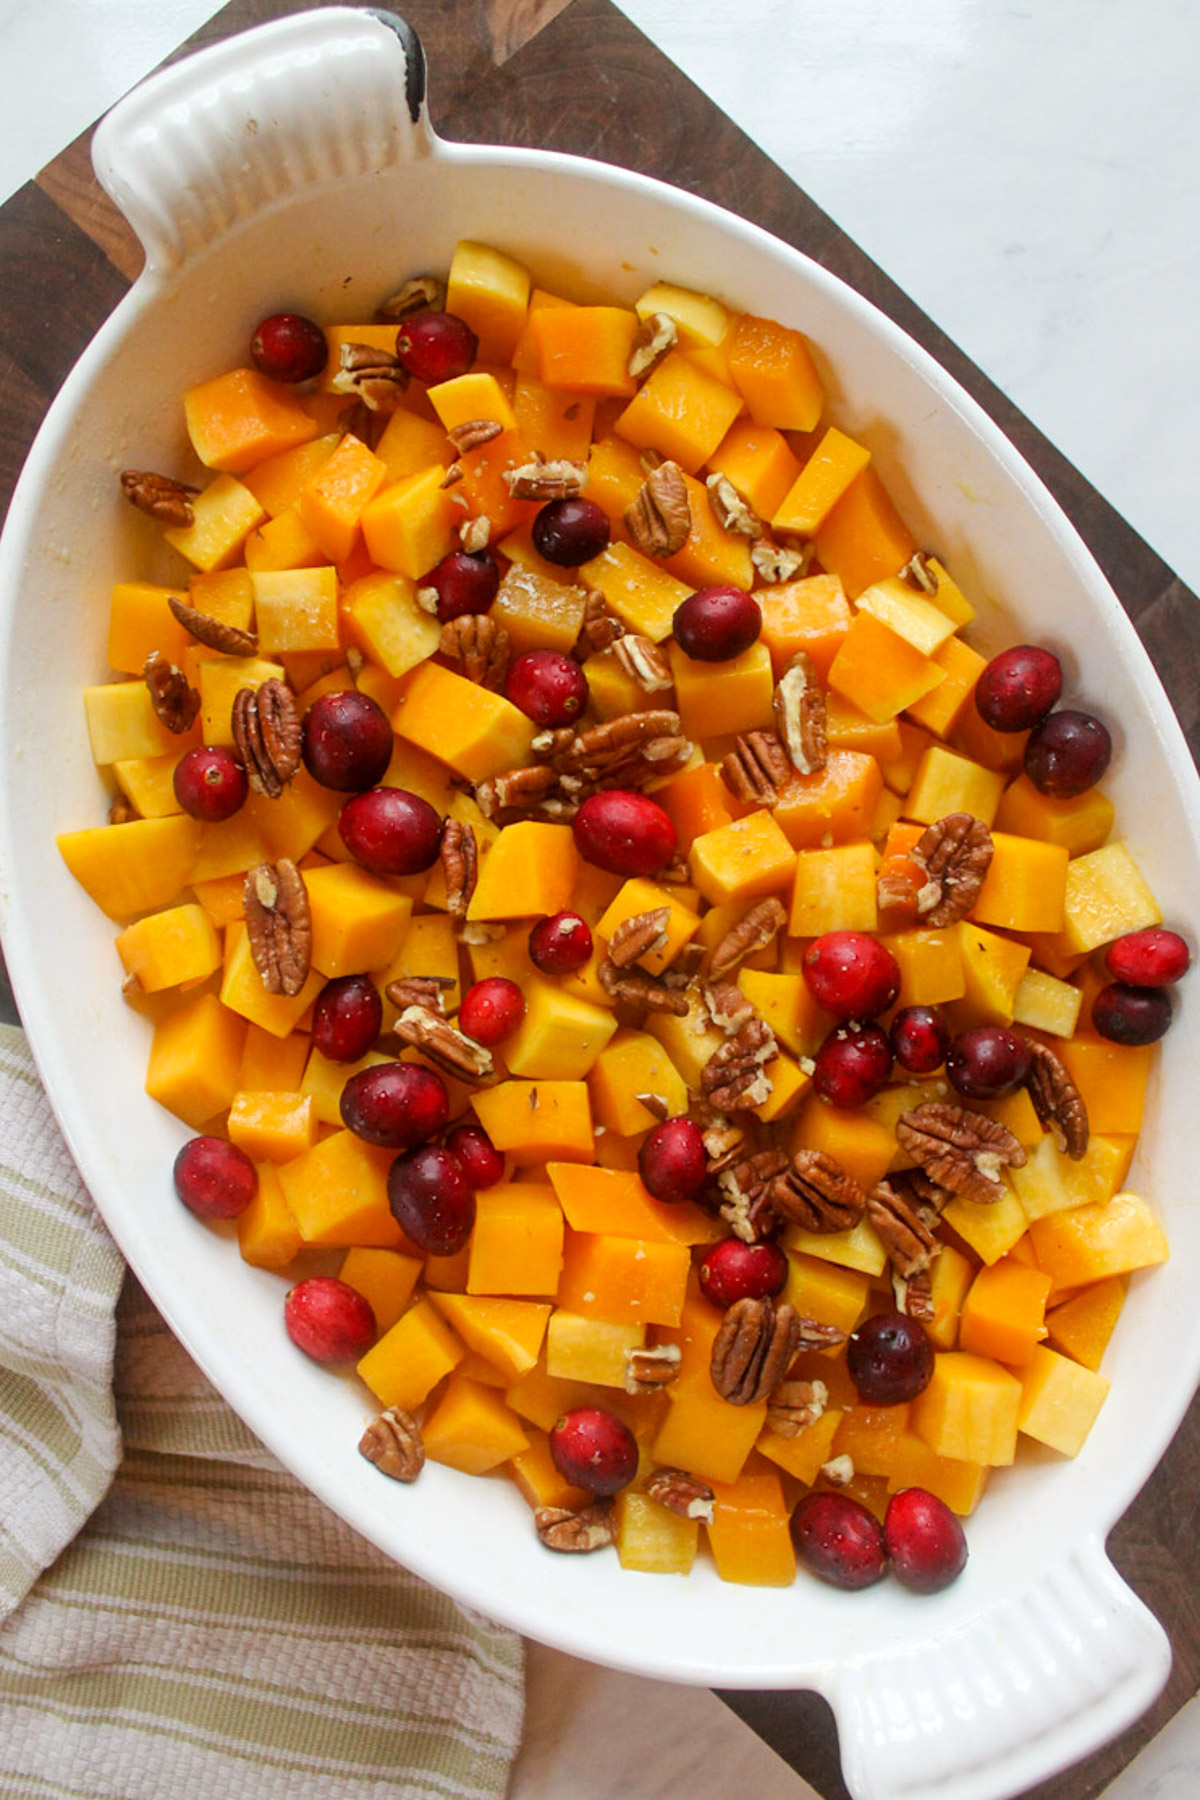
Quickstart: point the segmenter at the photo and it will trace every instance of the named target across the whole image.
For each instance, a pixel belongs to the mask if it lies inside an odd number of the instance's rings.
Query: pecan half
[[[802,1149],[796,1151],[787,1170],[772,1182],[770,1192],[772,1205],[781,1217],[808,1232],[826,1234],[852,1230],[865,1214],[868,1199],[858,1181],[832,1157],[823,1151]]]
[[[616,1002],[626,1004],[646,1012],[666,1012],[684,1018],[690,1009],[686,994],[668,985],[664,980],[635,969],[623,969],[606,956],[597,966],[597,978],[607,994]]]
[[[763,533],[763,522],[727,477],[719,472],[707,475],[705,484],[713,512],[720,526],[733,534],[757,540]]]
[[[536,460],[502,472],[502,478],[514,498],[541,501],[576,497],[584,490],[587,478],[586,464],[565,458],[549,460]]]
[[[817,1421],[825,1411],[828,1403],[828,1387],[822,1380],[783,1379],[768,1397],[766,1424],[779,1436],[790,1439],[795,1438],[801,1431]]]
[[[599,589],[587,589],[579,639],[575,652],[581,659],[589,654],[598,654],[610,648],[624,635],[625,627],[610,611],[605,596]]]
[[[270,798],[278,798],[301,766],[302,735],[301,724],[291,693],[279,679],[272,677],[256,688],[248,686],[239,690],[233,702],[232,729],[236,750],[246,768],[251,788]]]
[[[609,941],[608,959],[623,971],[646,956],[665,947],[670,919],[670,909],[665,906],[631,916],[620,924]]]
[[[745,1125],[731,1122],[713,1109],[696,1108],[697,1122],[701,1124],[708,1174],[715,1177],[724,1173],[747,1155],[749,1142]]]
[[[685,1470],[673,1467],[664,1467],[654,1470],[643,1482],[643,1491],[658,1504],[682,1517],[696,1519],[706,1524],[712,1524],[715,1496],[713,1490],[709,1485]]]
[[[456,985],[452,976],[405,976],[397,979],[387,984],[384,991],[388,1000],[402,1012],[411,1007],[418,1007],[435,1014],[444,1015],[446,992]]]
[[[362,343],[342,342],[339,352],[339,365],[329,383],[334,392],[354,396],[372,413],[386,413],[395,410],[409,382],[409,376],[396,355],[383,349]]]
[[[927,1270],[940,1251],[940,1246],[930,1225],[899,1187],[881,1179],[867,1197],[867,1217],[883,1244],[893,1269],[906,1281]]]
[[[501,692],[506,678],[511,654],[511,642],[506,628],[486,614],[467,614],[451,620],[443,625],[439,641],[439,652],[450,662],[456,664],[464,678],[494,692]]]
[[[449,816],[444,822],[440,851],[440,859],[446,883],[448,912],[457,925],[465,923],[469,904],[476,887],[478,876],[478,849],[473,827]]]
[[[784,1377],[799,1345],[800,1319],[788,1303],[778,1304],[768,1298],[739,1300],[729,1307],[712,1344],[710,1375],[714,1387],[723,1398],[735,1405],[752,1404],[767,1397]]]
[[[669,691],[673,686],[673,679],[665,653],[649,639],[638,635],[624,634],[612,644],[613,657],[624,672],[646,693]]]
[[[787,921],[787,913],[780,901],[773,896],[758,903],[719,940],[711,955],[709,974],[711,980],[719,981],[747,958],[764,950],[773,942]]]
[[[1026,1152],[1012,1132],[988,1116],[945,1102],[927,1102],[901,1115],[897,1123],[897,1139],[902,1150],[940,1186],[955,1194],[984,1204],[1000,1200],[1005,1192],[1000,1176],[1005,1166],[1022,1167],[1027,1162]]]
[[[773,1085],[763,1066],[776,1055],[776,1041],[770,1027],[756,1015],[715,1051],[706,1064],[701,1075],[702,1090],[709,1102],[722,1111],[752,1110],[768,1101]]]
[[[917,912],[923,923],[939,928],[955,923],[969,913],[979,895],[994,853],[989,827],[967,812],[948,814],[928,827],[908,855],[925,874],[925,882],[917,896]]]
[[[431,308],[437,310],[443,309],[446,297],[446,283],[439,276],[423,275],[408,279],[398,291],[386,298],[376,309],[375,318],[380,323],[398,322],[416,312]]]
[[[625,1392],[632,1394],[654,1392],[675,1382],[679,1375],[681,1364],[681,1350],[677,1344],[662,1344],[653,1346],[635,1347],[625,1351]]]
[[[650,374],[674,347],[678,341],[678,331],[674,320],[666,313],[656,312],[648,315],[642,320],[632,340],[627,367],[628,375],[637,382]]]
[[[799,652],[790,661],[775,689],[773,703],[777,729],[793,766],[802,774],[812,773],[824,767],[827,761],[827,735],[825,695],[810,659],[805,652]]]
[[[576,1513],[565,1508],[543,1507],[536,1509],[534,1516],[535,1527],[540,1540],[548,1549],[565,1553],[589,1553],[615,1542],[615,1519],[611,1500],[597,1500]]]
[[[762,582],[772,585],[802,577],[807,570],[814,552],[811,544],[800,545],[775,543],[764,536],[751,543],[750,553],[752,563]]]
[[[924,1322],[932,1321],[936,1315],[932,1294],[932,1283],[929,1269],[921,1270],[906,1278],[893,1268],[892,1284],[896,1310]]]
[[[1075,1161],[1085,1156],[1089,1140],[1089,1120],[1083,1097],[1063,1062],[1049,1046],[1030,1040],[1032,1058],[1026,1084],[1040,1123],[1053,1134],[1057,1147]]]
[[[199,491],[170,477],[150,471],[127,469],[120,474],[120,483],[123,494],[130,503],[159,522],[177,528],[188,528],[194,523],[194,508],[190,496]]]
[[[485,444],[502,434],[504,428],[498,420],[479,418],[464,421],[448,430],[447,434],[456,451],[461,455]]]
[[[720,765],[721,778],[734,797],[744,804],[767,806],[772,805],[792,774],[788,756],[780,739],[774,731],[756,730],[735,737],[735,749],[724,757]]]
[[[745,1243],[758,1243],[770,1236],[779,1225],[779,1218],[770,1200],[771,1183],[787,1168],[787,1159],[782,1151],[766,1149],[738,1157],[718,1173],[717,1180],[722,1199],[718,1214],[728,1225],[732,1234]]]
[[[490,1078],[495,1070],[490,1051],[454,1027],[440,1014],[420,1004],[408,1006],[398,1017],[393,1029],[401,1041],[418,1049],[427,1060],[444,1071],[466,1082],[477,1082]]]
[[[190,729],[200,711],[201,697],[180,669],[166,659],[156,650],[147,657],[143,670],[143,675],[156,717],[172,734],[179,735]]]
[[[507,823],[514,819],[542,816],[552,810],[560,817],[570,817],[577,808],[577,803],[568,809],[562,800],[559,791],[559,778],[552,767],[539,765],[530,765],[487,778],[475,787],[475,799],[485,817]]]
[[[419,1425],[412,1415],[396,1407],[385,1410],[368,1425],[358,1445],[360,1453],[390,1478],[406,1483],[414,1482],[425,1464],[425,1450]]]
[[[636,547],[649,557],[659,559],[675,554],[686,543],[692,527],[691,509],[683,473],[677,464],[669,460],[663,462],[649,473],[634,502],[623,514],[624,524]]]
[[[257,635],[205,614],[177,597],[168,596],[168,607],[175,618],[194,639],[204,646],[232,656],[246,656],[256,654],[258,647]]]
[[[303,988],[309,972],[312,942],[311,916],[304,878],[293,861],[281,858],[276,864],[261,863],[247,870],[244,883],[244,915],[250,952],[267,993],[295,996]]]
[[[799,1322],[798,1350],[825,1350],[839,1348],[846,1340],[846,1334],[841,1328],[803,1315]]]

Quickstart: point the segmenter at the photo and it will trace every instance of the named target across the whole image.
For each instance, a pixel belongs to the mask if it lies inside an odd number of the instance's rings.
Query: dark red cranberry
[[[300,1281],[287,1292],[284,1305],[285,1328],[292,1341],[312,1359],[324,1365],[357,1361],[374,1343],[377,1329],[374,1313],[366,1298],[347,1283],[331,1276],[313,1276]]]
[[[388,1148],[406,1150],[426,1142],[445,1127],[450,1112],[446,1085],[439,1074],[417,1063],[396,1062],[377,1064],[350,1077],[343,1087],[340,1099],[341,1118],[348,1129],[368,1143]]]
[[[343,806],[339,819],[339,834],[357,862],[371,873],[382,875],[411,875],[432,867],[440,852],[443,820],[428,802],[407,790],[391,787],[377,787],[356,795]]]
[[[1169,992],[1164,989],[1143,987],[1118,982],[1107,984],[1094,999],[1092,1010],[1093,1029],[1102,1036],[1121,1045],[1138,1046],[1154,1043],[1163,1036],[1172,1022],[1173,1010]]]
[[[312,1046],[330,1061],[341,1063],[356,1062],[370,1050],[379,1034],[382,1023],[382,998],[373,981],[365,973],[331,979],[317,997],[314,1007],[312,1029]]]
[[[935,1353],[933,1344],[920,1321],[903,1313],[891,1311],[872,1315],[852,1332],[847,1342],[846,1359],[847,1368],[860,1399],[867,1405],[891,1405],[911,1401],[926,1388],[934,1373]]]
[[[706,1179],[707,1161],[702,1132],[694,1122],[684,1117],[676,1117],[659,1123],[649,1131],[638,1152],[638,1167],[642,1183],[654,1199],[667,1204],[678,1204],[695,1199]]]
[[[387,1185],[390,1210],[407,1237],[427,1255],[449,1256],[463,1248],[472,1233],[476,1216],[475,1191],[463,1165],[450,1149],[429,1145],[398,1156],[388,1172]]]
[[[962,1571],[968,1559],[967,1541],[960,1521],[943,1500],[921,1488],[907,1488],[891,1496],[884,1519],[884,1541],[895,1577],[906,1587],[918,1593],[933,1593],[949,1585]]]
[[[638,1447],[632,1432],[616,1415],[598,1407],[582,1407],[564,1414],[550,1431],[549,1446],[555,1467],[565,1480],[598,1496],[610,1496],[626,1486],[636,1473],[638,1465]]]
[[[790,1530],[797,1555],[807,1568],[832,1585],[851,1591],[868,1587],[881,1579],[887,1566],[883,1530],[878,1520],[859,1502],[846,1495],[826,1492],[810,1492],[802,1497],[791,1515]]]
[[[429,386],[456,378],[468,372],[477,357],[478,337],[461,317],[429,307],[413,315],[399,329],[396,342],[396,355],[407,374]]]
[[[588,685],[581,666],[572,658],[554,650],[536,649],[518,656],[510,667],[505,685],[505,697],[543,729],[569,725],[581,715],[587,705]]]
[[[483,614],[488,611],[496,597],[500,579],[499,566],[489,551],[469,552],[461,549],[447,553],[422,580],[421,587],[432,587],[437,596],[436,617],[443,624],[462,616]]]
[[[975,691],[976,709],[986,725],[999,732],[1021,732],[1034,726],[1056,705],[1061,693],[1063,677],[1059,659],[1050,651],[1039,646],[1019,645],[1002,652],[989,662],[980,676]]]
[[[952,1040],[945,1058],[947,1077],[959,1094],[972,1100],[992,1100],[1013,1092],[1024,1083],[1029,1071],[1032,1053],[1029,1041],[1020,1033],[1001,1025],[983,1025],[964,1031]]]
[[[911,1006],[900,1010],[894,1015],[889,1032],[890,1047],[897,1063],[910,1074],[929,1074],[940,1068],[945,1060],[950,1041],[950,1032],[944,1020],[935,1008],[928,1006]]]
[[[278,313],[263,319],[255,330],[250,347],[251,358],[258,371],[271,379],[286,383],[300,383],[321,373],[328,361],[328,346],[323,330],[311,319],[295,313]]]
[[[672,864],[677,852],[677,833],[667,813],[655,800],[637,791],[612,789],[587,798],[576,816],[573,829],[576,847],[583,859],[605,870],[627,876],[653,876]]]
[[[1190,967],[1190,949],[1185,940],[1176,933],[1164,928],[1147,928],[1121,936],[1109,946],[1105,955],[1106,968],[1116,981],[1136,986],[1156,988],[1172,985],[1180,980]]]
[[[711,1246],[705,1253],[699,1265],[699,1283],[704,1294],[713,1304],[725,1308],[742,1299],[778,1296],[786,1284],[788,1273],[787,1256],[772,1241],[749,1244],[736,1237],[729,1237]]]
[[[845,930],[827,933],[813,941],[803,955],[802,970],[808,988],[821,1007],[841,1018],[869,1019],[886,1010],[896,1001],[901,979],[899,966],[891,952],[877,938],[862,932]]]
[[[683,601],[673,614],[674,637],[689,658],[706,662],[720,662],[736,657],[756,642],[761,630],[761,610],[756,600],[744,590],[731,586],[700,589]]]
[[[228,748],[216,746],[194,748],[186,753],[176,765],[173,776],[174,793],[185,813],[203,822],[216,823],[232,817],[244,804],[248,794],[248,780],[244,766]]]
[[[818,1095],[836,1108],[850,1109],[865,1104],[886,1084],[892,1069],[892,1056],[887,1037],[880,1027],[872,1022],[848,1021],[827,1035],[814,1060],[813,1085]]]
[[[227,1140],[202,1134],[189,1140],[176,1156],[173,1172],[175,1189],[182,1202],[199,1217],[209,1219],[230,1219],[239,1216],[256,1196],[258,1185],[257,1171],[251,1159],[239,1148]]]
[[[531,536],[534,547],[545,560],[559,566],[573,568],[599,555],[610,542],[609,518],[597,503],[585,497],[570,497],[550,501],[539,510],[532,523]]]
[[[1024,770],[1029,779],[1040,792],[1052,798],[1072,798],[1094,786],[1104,775],[1111,759],[1112,745],[1109,732],[1100,720],[1083,711],[1064,709],[1049,714],[1033,729],[1025,745]]]
[[[592,956],[593,942],[591,930],[579,915],[564,911],[538,921],[529,933],[528,954],[535,967],[544,973],[555,975],[569,974],[583,967]]]
[[[518,985],[509,978],[494,976],[482,979],[467,990],[462,999],[457,1022],[460,1030],[486,1049],[496,1046],[515,1031],[525,1014],[525,999]]]
[[[305,713],[302,730],[302,756],[307,770],[319,784],[338,792],[362,792],[378,784],[389,766],[394,744],[392,726],[382,708],[371,697],[352,688],[320,696]]]
[[[483,1128],[477,1125],[461,1125],[452,1130],[446,1139],[446,1147],[461,1163],[469,1183],[474,1190],[487,1189],[499,1183],[504,1177],[506,1165],[504,1155],[497,1150]]]

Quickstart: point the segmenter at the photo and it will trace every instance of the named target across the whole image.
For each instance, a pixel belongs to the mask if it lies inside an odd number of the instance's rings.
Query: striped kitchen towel
[[[369,1546],[282,1469],[233,1414],[183,1351],[124,1267],[65,1150],[20,1031],[0,1026],[0,1796],[34,1800],[162,1800],[166,1794],[207,1794],[225,1800],[424,1800],[504,1794],[522,1723],[523,1667],[520,1639],[460,1608]]]

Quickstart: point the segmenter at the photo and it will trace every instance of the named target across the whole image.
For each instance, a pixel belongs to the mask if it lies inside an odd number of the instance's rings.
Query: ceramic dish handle
[[[138,234],[152,271],[174,270],[237,225],[290,195],[328,183],[373,172],[426,153],[433,141],[424,113],[425,65],[419,40],[404,20],[384,11],[328,8],[290,16],[215,45],[157,73],[120,102],[96,128],[92,157],[98,178]]]
[[[1004,1800],[1076,1761],[1136,1719],[1160,1691],[1170,1669],[1171,1651],[1163,1628],[1118,1575],[1098,1540],[1087,1540],[1059,1567],[1027,1589],[964,1624],[937,1635],[891,1647],[842,1668],[826,1693],[837,1715],[844,1775],[855,1800]]]

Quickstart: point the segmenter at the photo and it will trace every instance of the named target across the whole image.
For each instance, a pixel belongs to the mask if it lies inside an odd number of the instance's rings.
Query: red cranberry
[[[999,732],[1021,732],[1034,726],[1057,704],[1062,688],[1062,669],[1058,658],[1050,651],[1039,646],[1019,645],[1002,652],[990,661],[980,676],[975,691],[976,709],[986,725]]]
[[[429,308],[416,313],[401,326],[396,339],[396,355],[409,376],[431,386],[455,378],[468,372],[476,358],[479,338],[464,320],[455,314]]]
[[[900,968],[891,952],[876,938],[860,931],[845,930],[827,933],[813,941],[803,955],[802,969],[808,988],[820,1006],[840,1018],[868,1019],[886,1010],[894,1003],[900,989]]]
[[[1155,988],[1172,985],[1180,980],[1190,967],[1190,951],[1185,939],[1165,928],[1147,928],[1121,936],[1108,947],[1105,956],[1106,968],[1116,981],[1136,986]]]
[[[341,1092],[340,1105],[341,1118],[348,1129],[368,1143],[388,1148],[405,1150],[424,1143],[445,1127],[450,1112],[446,1085],[439,1074],[419,1064],[396,1061],[377,1064],[348,1078]]]
[[[632,1432],[617,1416],[599,1407],[582,1407],[564,1414],[550,1431],[549,1446],[554,1466],[566,1480],[598,1496],[610,1496],[628,1484],[636,1473],[638,1465],[638,1447]]]
[[[669,866],[678,851],[676,830],[665,810],[651,798],[637,791],[613,789],[592,796],[583,803],[573,823],[575,845],[583,859],[607,871],[627,876],[653,876]]]
[[[860,1399],[867,1405],[889,1405],[912,1401],[926,1388],[934,1373],[935,1353],[933,1344],[921,1323],[908,1315],[893,1311],[872,1315],[851,1333],[845,1350],[847,1368]]]
[[[499,566],[489,551],[469,552],[460,549],[447,553],[423,579],[421,585],[433,588],[437,596],[436,617],[443,624],[462,616],[483,614],[488,611],[496,597],[500,579]]]
[[[1165,989],[1142,987],[1119,982],[1107,984],[1094,999],[1092,1010],[1092,1025],[1097,1034],[1128,1047],[1146,1045],[1159,1040],[1169,1028],[1173,1015],[1170,995]]]
[[[352,688],[319,696],[305,714],[302,730],[302,755],[307,770],[319,784],[338,792],[362,792],[377,785],[387,770],[393,751],[393,731],[386,714],[376,701]]]
[[[850,1109],[865,1104],[885,1085],[891,1073],[892,1057],[886,1034],[873,1022],[850,1021],[838,1027],[826,1037],[814,1060],[813,1086],[818,1095],[836,1108]]]
[[[947,1077],[959,1094],[972,1100],[992,1100],[1013,1092],[1024,1083],[1029,1071],[1032,1055],[1029,1041],[1019,1033],[1001,1025],[983,1025],[961,1032],[951,1043],[945,1057]]]
[[[180,1199],[197,1216],[208,1219],[230,1219],[239,1216],[256,1196],[258,1185],[257,1171],[251,1159],[239,1148],[226,1140],[202,1134],[188,1141],[176,1156],[173,1172],[175,1189]]]
[[[884,1519],[884,1537],[893,1572],[902,1585],[918,1593],[933,1593],[947,1586],[960,1575],[969,1557],[966,1538],[960,1521],[943,1500],[921,1488],[907,1488],[891,1496]]]
[[[472,1233],[476,1216],[475,1191],[460,1160],[448,1149],[428,1144],[398,1157],[392,1164],[386,1181],[391,1212],[408,1238],[428,1255],[449,1256],[463,1248]]]
[[[299,383],[319,375],[328,361],[328,345],[323,331],[314,321],[302,315],[291,313],[279,313],[263,319],[255,330],[250,347],[251,359],[259,372],[271,379],[287,383]]]
[[[475,1125],[460,1125],[447,1136],[446,1147],[461,1163],[469,1183],[474,1190],[487,1189],[499,1183],[504,1177],[506,1165],[504,1155],[497,1150],[482,1127]]]
[[[609,518],[595,501],[582,497],[569,497],[550,501],[542,507],[532,522],[531,537],[535,548],[546,561],[559,566],[573,568],[599,555],[610,542]]]
[[[496,1046],[516,1030],[525,1014],[525,999],[518,985],[509,978],[496,976],[483,979],[468,989],[461,1002],[458,1019],[458,1029],[487,1049]]]
[[[865,1588],[880,1580],[887,1569],[883,1530],[878,1520],[859,1502],[845,1495],[825,1492],[809,1492],[797,1503],[790,1521],[791,1536],[799,1559],[815,1574],[835,1586],[851,1591]]]
[[[377,787],[355,796],[343,806],[339,820],[339,834],[357,862],[371,873],[382,875],[411,875],[432,867],[440,852],[443,821],[428,801],[406,790],[392,787]]]
[[[713,1304],[725,1308],[742,1299],[772,1297],[778,1295],[787,1283],[788,1263],[785,1253],[772,1242],[749,1244],[736,1237],[729,1237],[711,1246],[705,1253],[699,1265],[699,1280],[702,1291]]]
[[[312,1030],[312,1045],[331,1062],[354,1063],[369,1051],[379,1034],[382,1023],[382,998],[374,983],[365,973],[330,979],[317,997],[314,1007]]]
[[[572,973],[585,965],[592,955],[593,943],[591,930],[579,915],[564,911],[538,921],[531,930],[528,942],[528,953],[535,967],[545,974],[560,975]]]
[[[917,1005],[901,1009],[894,1015],[889,1032],[890,1047],[896,1062],[910,1074],[930,1074],[943,1065],[950,1040],[950,1032],[942,1017],[934,1007]]]
[[[1040,792],[1053,798],[1072,798],[1094,786],[1104,775],[1111,759],[1112,745],[1109,732],[1100,720],[1086,712],[1064,709],[1049,714],[1033,729],[1025,746],[1024,769],[1029,779]]]
[[[649,1131],[638,1152],[638,1167],[642,1183],[654,1199],[667,1204],[677,1204],[695,1199],[707,1177],[707,1160],[702,1133],[698,1125],[683,1116],[661,1122]]]
[[[739,655],[756,642],[761,630],[761,610],[757,601],[744,590],[731,586],[700,589],[683,601],[674,613],[673,628],[676,640],[690,659],[708,662],[726,661]]]
[[[244,767],[229,748],[218,747],[197,747],[188,751],[176,765],[173,776],[174,793],[185,813],[204,822],[217,823],[232,817],[244,805],[248,792],[248,778]]]
[[[330,1276],[313,1276],[300,1281],[287,1292],[284,1305],[285,1328],[292,1341],[312,1359],[324,1365],[357,1361],[374,1344],[377,1328],[374,1313],[366,1298],[347,1283]]]
[[[569,725],[581,715],[587,705],[588,685],[581,666],[572,658],[554,650],[538,649],[517,656],[510,667],[505,685],[505,697],[543,729]]]

